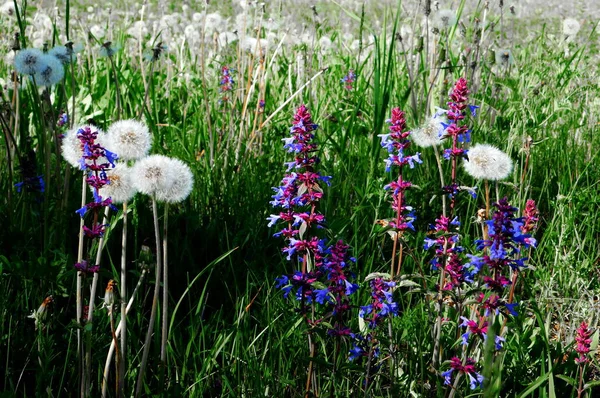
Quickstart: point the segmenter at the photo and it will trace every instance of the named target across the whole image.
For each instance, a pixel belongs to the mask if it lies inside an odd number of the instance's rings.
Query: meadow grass
[[[528,198],[536,200],[540,213],[537,250],[532,251],[528,270],[517,287],[521,311],[509,321],[504,350],[492,361],[489,349],[484,360],[485,388],[468,396],[576,396],[580,368],[573,361],[575,330],[583,319],[597,329],[600,246],[598,128],[600,110],[598,81],[597,34],[594,26],[585,25],[576,40],[565,41],[549,21],[539,21],[536,33],[524,29],[525,21],[501,25],[497,9],[485,11],[482,4],[461,15],[462,24],[428,38],[418,34],[402,37],[402,27],[412,25],[416,33],[421,16],[405,15],[396,7],[369,10],[332,2],[322,8],[301,10],[293,17],[303,22],[314,43],[288,44],[281,33],[262,58],[242,49],[237,41],[221,48],[208,38],[200,44],[181,43],[152,64],[143,59],[149,40],[162,41],[148,33],[140,45],[126,33],[134,16],[117,13],[106,24],[106,37],[95,39],[74,5],[53,22],[53,34],[45,38],[51,46],[66,36],[85,45],[63,82],[46,94],[27,82],[19,92],[2,87],[1,103],[2,138],[0,220],[0,339],[0,390],[6,396],[76,396],[79,386],[75,289],[81,173],[66,164],[55,146],[64,130],[55,126],[59,111],[75,112],[75,125],[92,118],[103,129],[121,117],[145,119],[154,137],[153,152],[180,158],[193,169],[195,188],[183,204],[169,206],[170,328],[166,370],[159,367],[160,335],[153,336],[143,396],[304,396],[308,363],[314,364],[317,383],[312,388],[323,396],[447,396],[449,389],[431,363],[435,314],[430,296],[437,279],[421,242],[441,210],[437,162],[432,150],[421,149],[423,164],[410,173],[418,189],[410,191],[410,202],[417,212],[416,231],[407,242],[403,276],[417,285],[406,284],[399,299],[400,315],[392,319],[399,369],[390,376],[384,368],[365,389],[365,363],[347,361],[348,342],[337,356],[324,332],[316,331],[317,357],[309,358],[304,321],[274,283],[276,277],[294,271],[267,225],[269,201],[290,158],[280,141],[288,136],[291,117],[299,104],[306,104],[318,125],[320,170],[333,178],[319,206],[329,223],[322,235],[332,240],[343,237],[357,259],[356,276],[360,284],[368,274],[389,268],[392,241],[374,221],[391,216],[383,187],[391,177],[384,171],[380,137],[393,106],[405,110],[409,129],[423,124],[435,106],[446,107],[447,93],[459,76],[466,76],[472,88],[471,101],[481,109],[472,126],[473,142],[494,144],[512,156],[515,172],[498,187],[520,209]],[[145,269],[149,271],[133,303],[128,322],[127,396],[134,391],[151,304],[155,245],[150,199],[137,195],[129,207],[129,292]],[[99,396],[106,353],[112,340],[107,312],[98,308],[94,320],[91,396]],[[21,30],[20,47],[32,46],[36,15],[48,12],[19,3],[22,22],[3,14],[0,24],[6,53],[14,31]],[[120,211],[111,216],[99,286],[120,276]],[[472,249],[479,230],[474,218],[484,200],[459,200],[456,211],[462,222],[463,246]],[[219,73],[224,64],[234,69],[235,87],[226,102],[219,90]],[[597,355],[591,355],[584,380],[590,397],[600,384]],[[42,328],[27,317],[51,294],[55,301]],[[45,176],[45,193],[14,187],[30,173]],[[351,24],[354,37],[361,37],[361,53],[351,49],[333,15]],[[263,14],[259,6],[246,11],[262,23],[291,11],[278,4]],[[124,47],[111,60],[98,56],[98,47],[107,37]],[[515,61],[508,69],[494,63],[491,50],[510,47]],[[358,77],[353,89],[346,91],[339,80],[352,68]],[[459,169],[460,182],[484,192],[484,186]],[[210,4],[207,11],[233,17],[238,10]],[[7,85],[14,66],[0,62],[0,76]],[[461,348],[455,335],[441,341],[448,352]],[[356,306],[368,302],[369,292],[362,288],[351,302]],[[330,50],[316,44],[323,35],[332,38]],[[487,16],[483,40],[476,22]],[[146,18],[161,11],[149,3]],[[348,324],[358,330],[358,310]],[[598,333],[593,334],[592,350],[597,350]],[[257,35],[249,26],[245,35]],[[521,174],[527,157],[528,172]],[[479,47],[480,59],[472,58]]]

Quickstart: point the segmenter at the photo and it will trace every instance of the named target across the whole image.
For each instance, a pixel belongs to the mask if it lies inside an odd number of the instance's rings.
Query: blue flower
[[[324,304],[326,300],[329,304],[334,302],[332,298],[329,294],[329,290],[327,289],[316,289],[314,290],[315,296],[315,301],[320,304]]]
[[[105,156],[107,160],[112,166],[113,167],[115,167],[115,162],[118,158],[118,155],[106,149],[104,149]]]
[[[474,376],[470,373],[468,373],[468,374],[470,381],[470,387],[471,389],[475,389],[478,387],[483,387],[483,382],[484,378],[481,374],[477,373],[476,372]]]
[[[450,369],[446,371],[441,373],[441,375],[444,379],[444,384],[446,385],[450,385],[451,383],[451,379],[452,373],[454,369],[450,368]]]
[[[268,227],[271,227],[277,223],[277,222],[280,218],[280,216],[271,214],[271,215],[266,219],[270,221],[269,222]]]
[[[75,211],[82,219],[84,217],[88,209],[86,205],[81,208]]]
[[[481,108],[478,106],[473,105],[469,105],[469,108],[472,116],[474,117],[478,116],[476,114],[477,109]]]

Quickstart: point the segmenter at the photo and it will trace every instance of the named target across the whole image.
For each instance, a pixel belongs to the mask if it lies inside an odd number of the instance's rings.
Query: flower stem
[[[126,270],[127,236],[127,226],[128,222],[127,215],[127,204],[126,201],[123,205],[123,222],[122,239],[121,262],[120,294],[121,298],[121,317],[119,325],[122,331],[120,338],[120,355],[121,355],[118,381],[119,379],[118,392],[117,390],[118,395],[124,395],[125,383],[126,356],[127,336],[126,332],[127,330],[127,287],[126,280],[127,274]]]
[[[137,382],[135,397],[137,398],[141,396],[143,387],[143,381],[145,370],[148,360],[150,345],[157,313],[157,308],[161,281],[162,263],[161,244],[157,210],[156,198],[152,197],[152,207],[154,224],[156,248],[156,269],[155,282],[152,306],[148,329],[145,339],[144,347]]]
[[[161,362],[165,371],[166,369],[166,350],[168,335],[168,293],[168,262],[167,241],[168,219],[168,210],[169,206],[166,202],[164,211],[163,230],[163,238],[162,242],[163,248],[163,292],[162,315],[162,329],[161,352]]]

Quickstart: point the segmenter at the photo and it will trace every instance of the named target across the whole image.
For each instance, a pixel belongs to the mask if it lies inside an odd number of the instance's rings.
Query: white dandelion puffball
[[[107,134],[107,142],[108,148],[118,153],[120,159],[125,161],[132,160],[136,160],[147,156],[152,144],[152,137],[147,126],[143,123],[132,119],[114,122],[108,129]]]
[[[495,63],[500,66],[506,68],[514,64],[514,58],[510,49],[497,49],[495,52]]]
[[[434,13],[432,21],[434,27],[440,30],[445,30],[450,28],[456,24],[457,20],[455,12],[449,9],[442,9]]]
[[[14,1],[7,1],[1,6],[0,7],[0,13],[5,14],[3,15],[11,16],[15,15],[15,10]]]
[[[172,183],[169,189],[156,191],[156,200],[163,201],[169,203],[177,203],[186,199],[189,195],[193,187],[193,175],[188,165],[179,159],[169,158],[168,167],[173,177]]]
[[[14,63],[16,71],[21,74],[32,75],[40,71],[45,65],[42,61],[44,55],[41,50],[30,48],[32,49],[24,49],[20,51],[15,55],[14,59]]]
[[[136,190],[144,194],[154,196],[159,192],[165,192],[170,190],[175,178],[173,168],[169,167],[170,163],[170,158],[162,155],[151,155],[136,162],[132,169],[132,177],[134,186]]]
[[[444,114],[437,113],[432,117],[422,126],[412,131],[411,136],[415,144],[424,148],[439,145],[442,141],[443,135],[445,128],[443,124],[448,122]]]
[[[33,75],[36,84],[40,86],[52,86],[56,84],[61,81],[64,77],[65,71],[62,63],[57,57],[48,54],[44,54],[41,58],[41,62],[46,65]]]
[[[76,168],[80,168],[83,151],[81,142],[77,136],[78,130],[85,128],[89,128],[98,133],[96,142],[102,145],[103,142],[106,141],[106,133],[97,127],[89,125],[82,125],[68,131],[62,139],[61,147],[61,151],[64,158],[70,165]]]
[[[237,41],[238,38],[236,34],[232,32],[224,32],[220,33],[217,40],[218,40],[218,44],[221,48],[226,46],[236,41]]]
[[[496,180],[502,180],[509,176],[512,170],[512,161],[508,155],[494,146],[486,144],[477,144],[468,150],[468,161],[466,158],[463,163],[465,171],[475,179]]]
[[[64,46],[56,46],[51,49],[48,52],[49,55],[52,55],[58,59],[64,65],[71,63],[75,57],[75,53],[74,49]]]
[[[563,34],[566,36],[575,36],[579,32],[580,28],[581,27],[579,22],[575,19],[571,18],[566,18],[563,22]]]
[[[102,187],[99,191],[100,196],[104,198],[110,197],[114,203],[126,203],[135,195],[136,191],[132,179],[132,170],[125,163],[116,163],[114,168],[107,170],[106,174],[109,181],[109,184]]]

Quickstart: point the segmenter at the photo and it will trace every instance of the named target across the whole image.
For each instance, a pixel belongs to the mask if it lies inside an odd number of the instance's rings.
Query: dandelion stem
[[[163,238],[162,242],[163,248],[163,292],[162,315],[161,362],[163,366],[163,371],[166,370],[166,349],[168,337],[168,301],[169,297],[168,286],[168,262],[167,241],[168,219],[168,211],[169,205],[165,202],[163,226]]]
[[[162,264],[161,244],[158,217],[157,203],[155,197],[152,197],[152,207],[154,224],[156,248],[156,269],[155,282],[152,306],[148,329],[145,339],[143,352],[136,386],[135,397],[137,398],[141,396],[143,387],[143,382],[145,370],[148,360],[149,353],[152,335],[156,318],[161,280]]]
[[[126,282],[127,272],[126,268],[127,238],[128,211],[126,201],[123,205],[123,228],[122,233],[121,268],[120,290],[121,302],[121,317],[119,325],[122,331],[120,338],[121,346],[120,354],[121,356],[119,370],[119,378],[118,395],[124,395],[125,383],[126,356],[127,336],[126,332],[127,330],[127,286]]]

